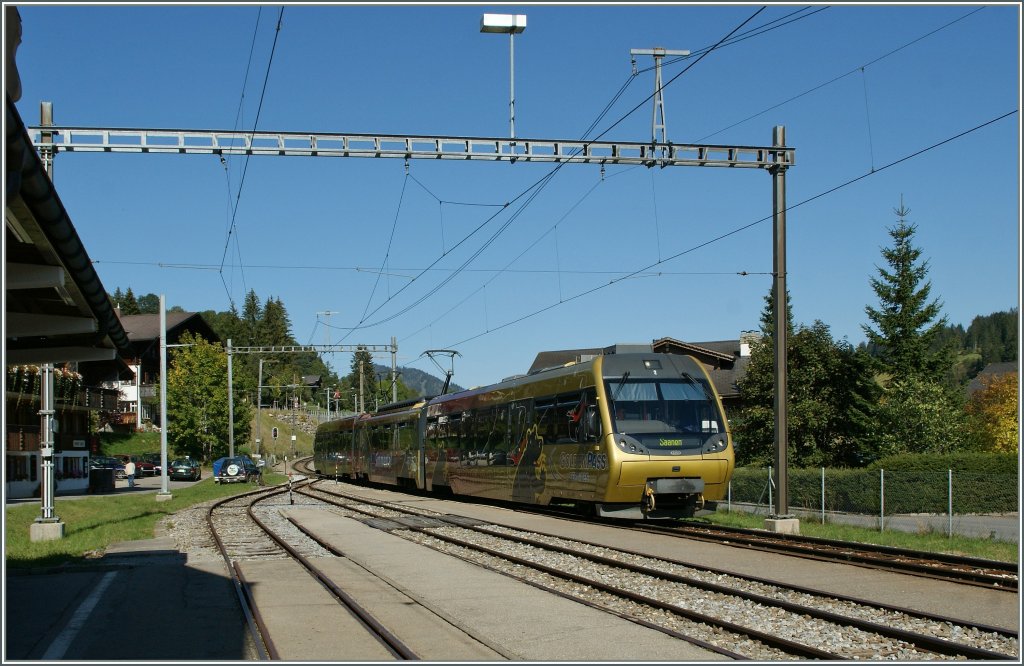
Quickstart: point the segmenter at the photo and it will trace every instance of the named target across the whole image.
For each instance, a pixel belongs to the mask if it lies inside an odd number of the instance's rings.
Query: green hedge
[[[948,512],[949,470],[952,470],[953,514],[990,513],[1008,513],[1018,511],[1018,478],[1017,459],[1016,455],[973,453],[943,456],[918,454],[889,457],[863,469],[825,469],[825,510],[878,515],[881,510],[881,470],[884,470],[885,513],[931,513],[944,514]],[[822,469],[791,469],[787,476],[789,488],[789,507],[821,510]],[[767,478],[769,471],[765,468],[744,467],[736,469],[732,481],[732,501],[768,504]]]

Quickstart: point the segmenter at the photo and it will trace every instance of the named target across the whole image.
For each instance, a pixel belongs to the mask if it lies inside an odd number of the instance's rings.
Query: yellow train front
[[[600,516],[661,518],[691,516],[725,496],[734,465],[731,438],[720,401],[702,365],[692,357],[649,353],[610,354],[455,394],[393,406],[375,414],[347,420],[340,431],[353,433],[352,437],[329,435],[340,426],[326,423],[317,434],[318,443],[336,439],[351,444],[345,476],[429,491],[531,504],[573,504]],[[327,464],[332,454],[322,446],[318,456]]]

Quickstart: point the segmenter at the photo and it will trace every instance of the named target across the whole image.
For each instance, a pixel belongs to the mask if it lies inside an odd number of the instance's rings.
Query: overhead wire
[[[230,304],[234,308],[234,300],[223,277],[223,268],[232,236],[236,228],[238,207],[242,193],[248,169],[251,153],[247,153],[244,163],[230,225],[222,257],[219,271],[222,282],[228,294]],[[266,93],[270,73],[282,23],[284,8],[283,5],[279,11],[277,23],[271,48],[252,131],[250,135],[250,142],[258,126]]]
[[[510,217],[505,223],[500,226],[482,246],[453,273],[414,302],[403,309],[370,323],[366,323],[366,319],[376,313],[385,305],[392,300],[393,296],[384,301],[372,312],[360,320],[356,326],[350,327],[347,336],[356,330],[374,327],[391,321],[415,308],[446,285],[499,237],[522,213],[564,166],[568,162],[559,162],[546,174],[516,197],[509,205],[527,195],[526,200]],[[602,137],[652,99],[660,91],[656,91],[630,110],[594,139],[586,141],[594,141]],[[687,72],[716,48],[711,47],[662,86],[662,90]],[[723,43],[767,8],[762,6],[718,42]],[[457,244],[456,247],[467,240],[500,213],[496,213]],[[398,295],[423,275],[420,274],[397,292],[394,296]],[[585,145],[577,149],[576,155],[587,147]]]
[[[697,143],[703,142],[710,138],[736,127],[782,106],[826,87],[881,61],[983,10],[986,7],[979,7],[974,10],[897,47],[884,54],[858,66],[842,74],[836,76],[764,109],[696,140]]]
[[[494,328],[456,342],[450,343],[446,347],[453,348],[547,312],[566,303],[585,297],[645,271],[649,271],[655,266],[672,261],[685,255],[723,240],[771,219],[773,216],[766,216],[691,247],[664,259],[639,269],[627,275],[578,293],[560,302],[551,304],[512,320]],[[831,194],[846,187],[963,137],[1015,114],[1019,111],[1015,109],[966,130],[895,160],[805,199],[795,204],[787,206],[783,211],[788,212]]]

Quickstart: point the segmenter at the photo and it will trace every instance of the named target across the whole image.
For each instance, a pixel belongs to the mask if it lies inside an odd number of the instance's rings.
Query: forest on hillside
[[[966,384],[991,363],[1017,361],[1019,309],[1011,309],[975,317],[966,328],[961,324],[947,325],[941,328],[933,343],[938,346],[952,344],[956,352],[956,362],[950,369],[950,378],[957,383]],[[254,292],[250,290],[241,315],[231,310],[225,311],[205,310],[200,313],[222,340],[232,338],[236,345],[291,345],[300,344],[294,339],[286,307],[280,299],[269,297],[261,302]],[[316,354],[278,355],[273,362],[264,361],[264,386],[297,384],[296,377],[318,375],[322,376],[322,385],[339,387],[343,396],[351,396],[352,384],[331,372]],[[151,293],[135,296],[130,286],[122,291],[119,286],[110,297],[123,314],[158,314],[159,297]],[[444,380],[417,368],[399,367],[399,374],[409,396],[438,394]],[[258,362],[249,359],[239,362],[253,383],[246,390],[254,391],[257,384]],[[390,367],[375,362],[367,377],[373,376],[375,385],[390,373]],[[304,399],[326,406],[326,397],[307,391]],[[863,341],[856,347],[872,356],[876,351],[876,346]],[[263,400],[285,397],[279,389],[275,394],[268,389]],[[168,306],[168,311],[184,311],[180,306]],[[454,381],[449,392],[462,389]]]

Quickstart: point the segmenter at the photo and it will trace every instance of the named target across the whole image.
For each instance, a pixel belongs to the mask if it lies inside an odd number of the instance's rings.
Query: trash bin
[[[114,477],[115,479],[114,470],[110,468],[96,468],[90,469],[89,480],[88,493],[92,494],[111,493],[115,488]]]

